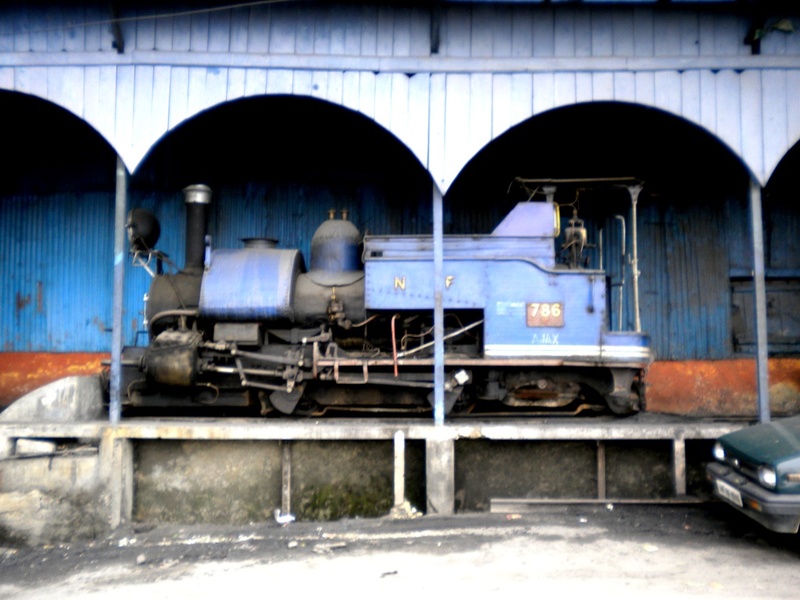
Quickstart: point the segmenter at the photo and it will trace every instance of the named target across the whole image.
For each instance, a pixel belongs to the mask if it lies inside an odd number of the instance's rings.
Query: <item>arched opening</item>
[[[288,372],[281,366],[294,359],[269,354],[310,350],[309,337],[327,347],[331,330],[336,329],[335,348],[369,345],[366,325],[380,322],[365,316],[365,276],[361,261],[360,234],[431,233],[431,179],[407,147],[363,115],[315,99],[279,96],[244,99],[204,112],[164,138],[132,176],[130,206],[151,211],[160,222],[161,236],[157,248],[170,257],[170,273],[150,279],[143,271],[129,270],[125,306],[143,308],[142,296],[148,293],[144,319],[136,333],[149,333],[150,339],[140,337],[127,356],[144,356],[152,387],[139,368],[129,369],[130,404],[134,407],[202,406],[260,408],[264,414],[271,412],[315,411],[338,405],[345,392],[330,394],[309,371]],[[184,379],[181,387],[164,378],[155,381],[156,348],[176,337],[195,335],[204,336],[201,351],[208,357],[208,339],[214,342],[219,353],[236,352],[239,345],[246,346],[259,367],[245,366],[250,379],[229,377],[227,356],[207,358],[208,380]],[[214,191],[207,213],[211,248],[201,245],[199,252],[190,251],[187,240],[195,226],[185,223],[183,187],[203,183]],[[325,248],[346,246],[346,256],[336,255],[330,270],[316,264],[312,239]],[[243,239],[268,238],[269,244],[243,248]],[[324,223],[325,231],[347,229],[346,238],[336,234],[316,234]],[[187,327],[180,317],[195,320]],[[331,208],[338,219],[328,221]],[[188,260],[204,253],[207,259]]]
[[[96,131],[68,111],[35,97],[13,92],[1,92],[0,111],[7,146],[0,192],[0,252],[4,285],[0,291],[0,330],[3,372],[0,382],[0,407],[31,389],[67,374],[97,372],[110,344],[113,231],[107,225],[113,221],[115,152]],[[98,294],[98,290],[109,290],[109,295]]]
[[[764,191],[763,200],[765,282],[767,307],[767,334],[770,359],[770,402],[773,412],[779,413],[796,412],[800,390],[800,304],[800,237],[800,208],[796,199],[795,174],[800,163],[800,144],[795,144],[786,154],[773,173]],[[755,345],[755,327],[751,317],[753,301],[752,286],[744,279],[738,284],[737,305],[742,308],[736,313],[735,324],[737,340],[745,351],[753,352]]]
[[[313,233],[330,209],[349,210],[349,219],[364,233],[431,233],[430,177],[414,156],[398,139],[362,115],[321,100],[288,96],[265,96],[234,101],[208,110],[170,133],[155,147],[131,177],[131,205],[152,209],[162,222],[162,244],[178,262],[182,261],[183,229],[181,188],[194,183],[205,183],[215,191],[210,228],[214,246],[226,248],[241,247],[240,237],[267,237],[277,239],[280,247],[303,249],[306,258]]]
[[[464,214],[466,222],[449,222],[449,228],[482,229],[497,220],[513,203],[526,199],[530,191],[514,183],[515,179],[635,177],[644,183],[637,205],[639,292],[642,330],[650,334],[657,360],[648,379],[649,408],[685,413],[752,414],[755,408],[755,381],[750,359],[755,348],[737,343],[736,320],[744,313],[752,322],[752,309],[736,305],[738,283],[750,277],[753,263],[748,210],[749,171],[728,148],[698,126],[659,110],[618,103],[595,103],[554,110],[530,119],[497,139],[472,160],[449,190],[446,198],[452,214]],[[628,190],[602,185],[566,185],[555,200],[562,205],[562,222],[565,226],[575,206],[589,233],[588,265],[604,269],[610,284],[607,302],[611,328],[630,328],[633,323],[631,205]],[[628,226],[624,247],[618,216],[625,218]],[[617,297],[624,280],[621,300]]]
[[[765,189],[764,206],[765,263],[767,280],[790,282],[800,280],[800,204],[797,200],[796,172],[800,164],[800,143],[797,143],[788,151],[775,170]],[[787,318],[773,324],[775,329],[770,331],[775,337],[770,339],[771,351],[778,353],[786,351],[796,350],[800,340],[794,338],[794,329],[800,321],[800,315],[789,317],[795,310],[786,304],[785,309],[792,311],[785,314]],[[789,298],[781,300],[777,298],[770,303],[775,310]]]

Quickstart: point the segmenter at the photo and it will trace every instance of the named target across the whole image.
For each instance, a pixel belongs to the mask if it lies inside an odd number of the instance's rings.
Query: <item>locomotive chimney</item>
[[[189,186],[183,189],[187,211],[185,264],[184,271],[202,271],[204,266],[205,244],[205,238],[207,230],[209,204],[211,200],[212,190],[206,185],[199,184]]]

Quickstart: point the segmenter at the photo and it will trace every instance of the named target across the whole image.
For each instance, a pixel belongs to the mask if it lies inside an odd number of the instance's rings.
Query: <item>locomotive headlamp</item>
[[[160,236],[160,225],[158,220],[153,213],[141,208],[134,208],[128,214],[126,224],[126,229],[131,250],[146,252],[154,248]]]
[[[776,488],[777,482],[777,475],[775,469],[769,466],[763,465],[758,468],[757,474],[759,482],[765,487],[772,489]]]
[[[712,453],[715,459],[721,462],[725,462],[726,458],[726,454],[724,448],[720,442],[716,442],[713,447]]]

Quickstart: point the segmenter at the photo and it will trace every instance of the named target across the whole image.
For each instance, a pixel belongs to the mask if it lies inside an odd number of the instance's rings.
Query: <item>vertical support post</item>
[[[615,219],[619,221],[621,229],[620,260],[620,277],[617,292],[618,303],[617,314],[617,330],[622,331],[624,327],[624,298],[626,262],[627,251],[626,230],[626,222],[623,216],[619,215],[615,215]]]
[[[454,514],[455,500],[455,485],[454,470],[455,466],[454,449],[454,439],[435,435],[426,439],[426,468],[427,514],[432,515],[449,516]]]
[[[597,479],[598,483],[597,490],[597,496],[599,500],[605,500],[607,493],[606,466],[606,452],[605,443],[601,440],[597,440]]]
[[[768,368],[768,347],[766,301],[765,269],[762,206],[762,189],[759,183],[752,178],[750,185],[749,203],[754,265],[753,274],[755,321],[757,345],[756,367],[757,373],[758,408],[759,422],[765,423],[770,421]]]
[[[405,435],[401,430],[394,433],[394,507],[397,509],[402,507],[405,502],[405,484],[406,480],[405,459]]]
[[[16,453],[16,440],[17,439],[5,436],[0,436],[0,459],[5,458],[12,456]]]
[[[436,425],[444,425],[444,328],[443,295],[444,282],[443,267],[443,196],[435,182],[432,195],[433,211],[434,293],[434,420]]]
[[[121,416],[121,366],[122,344],[122,322],[124,279],[124,263],[126,251],[126,216],[128,177],[128,172],[122,160],[118,155],[116,166],[116,187],[114,247],[113,298],[110,384],[110,396],[109,419],[112,424],[119,423]]]
[[[673,440],[673,457],[674,479],[674,489],[676,497],[681,497],[686,496],[687,492],[686,469],[686,456],[685,439],[683,433],[679,433]]]
[[[107,482],[110,502],[109,511],[109,525],[114,529],[132,520],[134,499],[133,444],[130,439],[116,436],[114,428],[107,428],[103,433],[100,444],[100,460],[103,479]]]
[[[634,331],[641,332],[640,306],[639,299],[639,278],[640,272],[638,268],[638,226],[637,222],[638,218],[637,213],[638,198],[642,188],[641,184],[628,187],[631,198],[631,222],[632,244],[632,256],[631,260],[633,291]]]
[[[282,476],[281,516],[287,516],[291,514],[291,501],[292,449],[290,440],[282,440],[281,443],[282,456],[281,454]]]

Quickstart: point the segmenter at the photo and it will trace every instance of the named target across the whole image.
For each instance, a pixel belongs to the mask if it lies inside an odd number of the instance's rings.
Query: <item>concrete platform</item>
[[[4,448],[7,461],[21,459],[15,450],[25,440],[69,441],[77,440],[98,446],[98,477],[106,494],[109,526],[114,528],[133,519],[137,471],[135,447],[154,441],[187,442],[277,442],[280,448],[281,514],[289,515],[292,505],[292,478],[301,458],[293,458],[292,449],[299,443],[313,442],[323,445],[335,442],[390,442],[394,449],[394,506],[398,511],[405,505],[406,443],[424,444],[425,514],[453,515],[456,505],[456,443],[479,440],[516,444],[535,442],[594,442],[596,446],[596,492],[592,496],[570,500],[608,501],[606,489],[606,444],[619,441],[645,442],[662,441],[671,446],[673,495],[669,500],[686,500],[686,441],[712,440],[726,433],[747,426],[749,422],[681,418],[647,413],[625,419],[609,417],[529,419],[495,419],[453,418],[440,427],[426,419],[349,419],[345,420],[295,419],[129,419],[115,425],[100,421],[68,423],[3,422],[0,426],[0,447]],[[536,498],[527,497],[523,502],[537,502]]]

